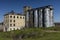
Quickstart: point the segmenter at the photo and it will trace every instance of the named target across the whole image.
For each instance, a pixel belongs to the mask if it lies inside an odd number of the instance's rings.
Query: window
[[[21,16],[20,18],[22,18]]]
[[[12,24],[9,25],[12,26]]]
[[[15,20],[14,21],[15,23]]]
[[[12,20],[9,21],[12,22]]]
[[[15,26],[15,24],[12,25]]]
[[[15,16],[14,17],[15,19]]]
[[[17,17],[18,19],[18,16]]]
[[[12,18],[12,16],[9,17]]]
[[[24,20],[24,17],[23,18]]]

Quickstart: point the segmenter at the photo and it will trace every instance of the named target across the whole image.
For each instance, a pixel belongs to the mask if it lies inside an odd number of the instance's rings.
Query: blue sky
[[[60,0],[0,0],[0,22],[2,22],[4,18],[3,17],[5,16],[2,16],[8,12],[11,12],[9,11],[13,10],[18,13],[24,12],[23,11],[23,7],[26,6],[31,6],[32,8],[43,7],[41,6],[53,5],[54,9],[54,21],[56,22],[60,22]]]

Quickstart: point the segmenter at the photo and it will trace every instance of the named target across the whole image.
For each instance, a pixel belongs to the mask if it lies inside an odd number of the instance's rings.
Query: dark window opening
[[[12,26],[12,24],[9,25]]]
[[[15,20],[14,21],[15,23]]]
[[[24,17],[23,18],[24,20]]]
[[[18,19],[18,16],[17,17]]]
[[[15,19],[15,16],[14,17]]]
[[[20,18],[22,18],[21,16]]]
[[[15,26],[15,24],[12,25]]]

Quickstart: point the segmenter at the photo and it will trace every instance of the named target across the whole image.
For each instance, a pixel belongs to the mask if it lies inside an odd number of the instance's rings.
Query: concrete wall
[[[20,29],[24,27],[25,27],[25,16],[20,15],[14,15],[16,14],[12,15],[10,14],[5,16],[4,17],[4,23],[6,31],[10,31],[10,29],[13,30],[14,28],[17,29],[15,28]],[[11,15],[12,17],[13,18],[10,17]],[[15,16],[15,18],[13,17]],[[18,18],[17,19],[17,17],[18,17]],[[15,23],[14,21],[15,20]]]

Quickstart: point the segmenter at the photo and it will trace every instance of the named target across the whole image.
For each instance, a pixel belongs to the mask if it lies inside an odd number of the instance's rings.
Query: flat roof
[[[32,8],[31,10],[41,9],[50,8],[51,9],[52,8],[53,10],[52,6],[54,5],[47,5],[49,6],[44,6],[36,8]],[[29,9],[28,11],[30,11]]]
[[[13,11],[6,13],[4,16],[12,14],[10,15],[20,15],[24,16],[24,14],[18,13],[14,13],[16,12]]]

